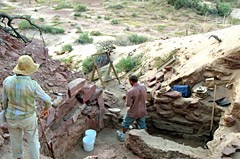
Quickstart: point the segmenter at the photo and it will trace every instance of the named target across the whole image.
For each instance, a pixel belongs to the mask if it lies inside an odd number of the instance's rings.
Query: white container
[[[97,134],[95,130],[91,129],[89,129],[85,131],[85,136],[88,136],[93,138],[95,142],[96,137],[96,133]]]
[[[84,151],[90,152],[91,151],[94,149],[94,144],[95,142],[94,138],[87,136],[86,135],[83,139],[83,145]]]

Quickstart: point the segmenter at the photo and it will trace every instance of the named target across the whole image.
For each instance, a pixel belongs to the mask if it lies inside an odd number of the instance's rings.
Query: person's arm
[[[3,111],[5,109],[7,109],[8,105],[8,98],[4,88],[3,87],[2,96],[2,107]]]
[[[45,104],[44,109],[44,110],[48,110],[52,105],[52,101],[50,97],[50,96],[47,95],[38,83],[36,83],[36,89],[35,93],[37,97],[44,101]]]
[[[132,94],[131,91],[129,91],[127,92],[126,101],[126,107],[130,108],[133,102]]]

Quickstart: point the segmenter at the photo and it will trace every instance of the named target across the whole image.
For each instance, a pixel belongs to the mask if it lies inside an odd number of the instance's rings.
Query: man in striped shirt
[[[44,114],[48,115],[48,109],[52,104],[51,98],[46,94],[37,82],[31,79],[30,75],[37,71],[39,67],[39,64],[34,63],[33,59],[27,55],[23,55],[18,58],[18,63],[13,70],[15,75],[7,77],[3,82],[2,103],[3,109],[6,109],[5,117],[6,117],[9,129],[11,145],[12,147],[13,158],[23,159],[24,155],[23,138],[24,134],[26,135],[28,143],[30,155],[30,159],[40,159],[40,145],[38,135],[38,128],[36,110],[36,104],[35,99],[39,98],[44,101],[45,105],[44,110]]]

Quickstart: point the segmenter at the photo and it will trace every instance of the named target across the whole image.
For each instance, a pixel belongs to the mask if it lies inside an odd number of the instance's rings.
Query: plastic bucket
[[[83,139],[83,146],[84,150],[89,152],[93,150],[94,149],[94,145],[95,141],[94,138],[87,136],[86,135]]]
[[[85,131],[85,136],[88,136],[94,139],[94,142],[96,138],[96,134],[97,134],[95,130],[91,129],[89,129]]]

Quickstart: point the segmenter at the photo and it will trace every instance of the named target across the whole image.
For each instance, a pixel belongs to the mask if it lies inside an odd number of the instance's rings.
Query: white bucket
[[[96,131],[92,129],[89,129],[85,131],[85,136],[88,136],[93,138],[95,142],[96,136]]]
[[[87,136],[86,135],[83,139],[83,147],[85,151],[89,152],[93,150],[94,149],[94,145],[95,141],[94,138]]]

